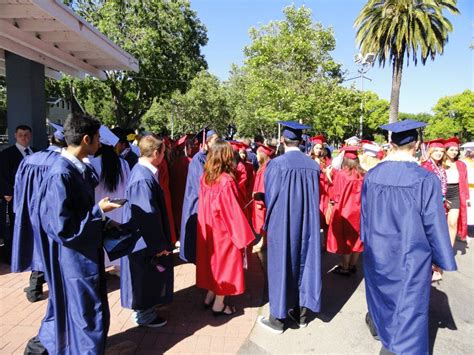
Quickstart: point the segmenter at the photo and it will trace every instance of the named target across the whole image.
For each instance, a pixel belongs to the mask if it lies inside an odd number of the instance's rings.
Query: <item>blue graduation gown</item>
[[[265,194],[265,201],[267,208],[265,227],[268,233],[268,275],[270,314],[276,318],[286,318],[288,310],[297,306],[306,307],[315,312],[319,311],[320,307],[321,277],[320,238],[319,207],[319,166],[312,160],[304,154],[298,151],[290,151],[274,159],[269,162],[264,176]]]
[[[160,273],[152,262],[153,256],[164,250],[172,251],[173,247],[171,242],[169,221],[167,215],[163,192],[152,172],[146,167],[138,163],[132,169],[125,194],[128,201],[124,207],[124,220],[137,228],[141,237],[146,244],[146,248],[121,258],[121,303],[123,307],[136,310],[145,310],[162,303],[168,303],[172,301],[174,280],[173,265],[173,255],[159,257],[159,262],[166,270]]]
[[[18,169],[15,177],[14,196],[15,227],[13,233],[12,257],[11,272],[23,272],[28,270],[43,271],[43,264],[41,260],[41,250],[39,234],[38,223],[33,212],[35,207],[38,202],[38,195],[40,186],[51,166],[56,160],[61,150],[62,149],[52,146],[47,149],[28,156],[23,159]]]
[[[42,323],[39,334],[40,340],[50,354],[104,354],[110,317],[107,298],[102,242],[102,215],[98,205],[94,205],[94,189],[91,183],[91,172],[89,168],[82,175],[70,161],[60,155],[41,184],[37,208],[34,212],[39,221],[45,275],[49,288],[49,302],[46,316]]]
[[[428,333],[428,315],[430,292],[432,262],[447,271],[457,270],[450,241],[442,199],[440,183],[437,176],[413,162],[387,161],[381,163],[367,173],[365,177],[362,191],[361,236],[365,246],[363,256],[367,303],[377,331],[385,348],[395,353],[414,354],[429,353]]]
[[[183,261],[195,263],[196,259],[196,246],[197,224],[198,199],[200,183],[200,179],[203,173],[205,164],[207,157],[207,153],[203,151],[199,151],[192,159],[189,166],[184,197],[182,213],[180,239],[180,257]]]

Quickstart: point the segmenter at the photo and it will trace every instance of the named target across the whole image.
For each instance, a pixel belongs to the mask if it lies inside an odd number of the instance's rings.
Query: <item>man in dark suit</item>
[[[26,125],[19,125],[15,131],[15,144],[3,150],[0,154],[0,237],[3,241],[5,248],[5,257],[8,263],[10,261],[12,242],[12,232],[14,227],[13,196],[15,176],[19,166],[24,157],[31,154],[35,151],[29,146],[32,136],[32,128]],[[10,226],[11,227],[7,228],[7,218]],[[0,246],[3,243],[0,239]]]

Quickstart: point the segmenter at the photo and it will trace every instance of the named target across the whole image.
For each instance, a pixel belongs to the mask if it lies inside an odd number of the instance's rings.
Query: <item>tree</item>
[[[109,118],[124,127],[135,128],[154,101],[170,97],[176,90],[183,92],[187,90],[189,83],[200,70],[207,68],[207,64],[201,52],[201,47],[207,43],[206,29],[190,6],[189,1],[181,0],[172,1],[158,0],[78,0],[66,2],[77,12],[119,46],[139,59],[140,73],[117,71],[109,71],[104,82],[92,79],[81,82],[74,81],[73,85],[77,88],[79,100],[100,113],[111,104],[113,116]],[[90,90],[102,93],[103,100],[89,96]]]
[[[293,6],[288,6],[283,11],[285,19],[281,21],[273,21],[259,28],[250,29],[251,44],[244,48],[245,62],[241,68],[234,67],[229,80],[226,85],[230,102],[231,116],[237,124],[239,136],[247,136],[257,133],[268,135],[276,132],[276,120],[295,120],[310,123],[317,103],[313,96],[315,83],[336,82],[341,78],[340,65],[333,60],[330,53],[335,47],[335,40],[332,30],[325,28],[319,23],[313,23],[310,10],[303,6],[297,9]]]
[[[429,119],[427,128],[426,129],[426,139],[443,138],[448,138],[452,136],[458,136],[460,139],[469,141],[474,138],[474,92],[470,90],[463,91],[463,93],[451,96],[446,96],[439,99],[433,109],[434,115]]]
[[[410,56],[416,66],[419,56],[424,66],[428,58],[435,59],[436,55],[443,54],[444,48],[448,40],[448,35],[453,29],[451,22],[443,15],[443,11],[447,10],[455,15],[460,13],[456,6],[458,0],[369,0],[362,9],[354,24],[357,29],[356,39],[363,53],[376,53],[380,66],[385,66],[387,60],[392,66],[392,84],[390,105],[389,122],[394,122],[398,121],[399,99],[403,68],[405,56],[408,64]]]
[[[225,135],[230,119],[225,93],[219,80],[217,77],[203,70],[191,81],[189,90],[183,94],[177,91],[172,95],[171,100],[163,100],[155,102],[152,107],[143,118],[144,125],[151,131],[159,132],[164,129],[171,132],[171,117],[173,115],[175,136],[198,131],[203,127],[210,124],[215,129],[222,135]]]

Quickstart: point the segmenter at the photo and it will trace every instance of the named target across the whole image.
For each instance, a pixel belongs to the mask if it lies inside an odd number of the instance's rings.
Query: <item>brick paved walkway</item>
[[[216,353],[236,353],[248,337],[257,317],[258,310],[262,303],[264,288],[264,275],[258,258],[253,254],[249,258],[249,269],[246,273],[247,292],[243,295],[229,298],[228,302],[236,306],[239,313],[232,317],[214,317],[211,311],[201,307],[206,292],[195,287],[195,266],[188,264],[180,264],[175,267],[175,291],[174,302],[160,309],[159,314],[168,319],[168,323],[164,328],[152,329],[136,327],[130,320],[131,311],[120,307],[119,279],[113,276],[108,276],[109,304],[111,311],[111,322],[108,341],[107,354],[135,354],[190,353],[201,354]],[[0,264],[0,354],[22,354],[26,343],[32,336],[36,335],[45,311],[47,301],[43,300],[32,304],[27,301],[23,289],[28,283],[29,273],[12,274],[6,265]]]

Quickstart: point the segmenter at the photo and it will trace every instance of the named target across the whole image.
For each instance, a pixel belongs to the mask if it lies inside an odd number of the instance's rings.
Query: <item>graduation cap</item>
[[[112,261],[135,252],[145,249],[146,245],[141,240],[140,242],[141,237],[138,231],[129,229],[126,225],[122,225],[120,230],[116,228],[111,228],[106,230],[103,235],[103,245],[108,257]]]
[[[258,149],[257,147],[257,152],[259,152],[259,151],[263,153],[269,157],[273,156],[273,155],[275,152],[276,151],[272,148],[264,145],[260,143],[257,143]]]
[[[318,136],[311,137],[310,136],[309,141],[314,144],[322,144],[326,142],[326,140],[324,136],[322,135],[316,135]]]
[[[340,151],[344,153],[344,158],[352,159],[356,159],[358,158],[358,154],[357,153],[359,148],[356,146],[346,146],[340,149]]]
[[[357,136],[353,136],[345,140],[346,145],[351,146],[355,146],[359,145],[360,141],[360,140]]]
[[[51,126],[51,127],[55,129],[55,132],[53,132],[53,136],[58,140],[65,143],[64,130],[63,126],[60,125],[47,120],[47,124]]]
[[[445,140],[444,145],[446,148],[451,147],[459,147],[461,143],[461,141],[456,137],[452,137],[450,138]]]
[[[381,150],[380,146],[373,142],[367,141],[369,143],[363,143],[362,145],[363,153],[368,156],[374,157],[378,156],[377,155]]]
[[[428,148],[444,148],[445,146],[445,140],[443,139],[436,139],[432,140],[425,143],[428,145]]]
[[[182,147],[188,140],[193,139],[194,136],[186,134],[178,139],[178,140],[173,143],[173,148],[177,149]]]
[[[292,121],[278,121],[277,123],[283,126],[284,128],[282,135],[284,137],[291,140],[301,140],[302,138],[302,130],[311,128],[312,127],[308,126]]]
[[[207,125],[197,133],[196,134],[194,138],[195,139],[201,144],[205,141],[207,141],[209,138],[217,133],[216,131],[209,128],[209,125]]]
[[[115,127],[111,129],[112,133],[113,133],[119,138],[119,142],[124,143],[128,142],[126,132],[125,134],[125,130],[120,127]]]
[[[417,140],[418,138],[418,134],[417,129],[425,127],[428,124],[421,122],[409,119],[404,120],[399,122],[391,123],[380,126],[381,129],[392,132],[391,138],[391,142],[399,146],[407,144]]]
[[[238,152],[238,151],[242,150],[246,150],[249,146],[246,144],[245,143],[233,140],[229,140],[231,141],[227,141],[232,147],[233,150]]]
[[[113,147],[118,143],[120,139],[107,127],[103,125],[101,125],[99,130],[100,136],[100,142],[103,144],[109,145]]]

